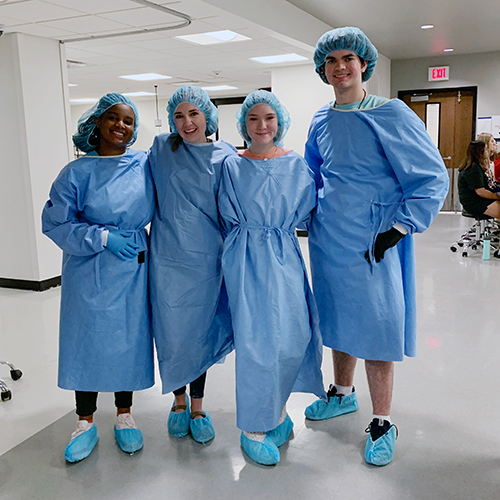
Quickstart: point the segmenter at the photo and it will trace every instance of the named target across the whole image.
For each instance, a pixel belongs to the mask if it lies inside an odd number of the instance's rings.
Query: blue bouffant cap
[[[199,87],[187,85],[176,90],[169,100],[167,107],[168,119],[171,128],[176,134],[178,131],[174,121],[174,114],[178,106],[183,103],[190,103],[202,111],[206,119],[206,128],[205,135],[209,136],[216,132],[218,125],[218,111],[214,104],[211,102],[207,92]]]
[[[96,104],[82,115],[78,121],[77,127],[77,131],[72,137],[74,145],[80,150],[87,153],[96,149],[99,145],[95,141],[89,140],[96,130],[95,119],[100,117],[110,108],[117,104],[125,104],[131,107],[135,116],[133,137],[126,146],[132,145],[136,141],[139,124],[139,117],[137,109],[134,103],[127,97],[118,93],[109,93],[100,98]]]
[[[378,51],[368,38],[359,28],[353,27],[344,27],[332,30],[323,34],[317,42],[314,57],[316,71],[321,78],[325,83],[329,84],[324,71],[324,66],[326,58],[331,52],[338,50],[348,50],[354,52],[362,59],[367,62],[367,67],[362,77],[362,81],[367,81],[373,74],[378,56]]]
[[[248,134],[246,124],[246,119],[248,114],[253,107],[260,104],[264,104],[269,106],[276,112],[278,123],[278,129],[275,137],[274,138],[274,143],[280,147],[283,147],[283,140],[290,126],[291,120],[289,113],[273,93],[263,90],[260,90],[253,92],[246,97],[241,107],[238,111],[236,116],[237,120],[237,127],[240,134],[250,147],[251,139]]]

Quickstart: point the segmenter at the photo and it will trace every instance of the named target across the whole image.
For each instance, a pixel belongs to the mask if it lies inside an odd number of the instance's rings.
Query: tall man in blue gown
[[[318,400],[306,409],[306,418],[313,420],[327,419],[358,410],[358,404],[353,382],[357,358],[364,359],[373,408],[373,419],[367,430],[369,434],[365,449],[365,461],[375,465],[387,465],[393,459],[396,435],[396,429],[390,418],[393,382],[394,362],[416,354],[416,314],[415,269],[413,233],[425,231],[437,214],[448,190],[448,176],[440,154],[428,135],[422,122],[403,102],[366,94],[362,84],[374,73],[378,52],[361,29],[348,27],[326,32],[318,41],[314,56],[316,71],[324,82],[333,86],[336,100],[321,108],[313,118],[309,132],[305,157],[315,174],[319,195],[318,207],[311,224],[309,241],[314,293],[317,301],[324,345],[332,348],[335,384],[329,387],[328,401]]]

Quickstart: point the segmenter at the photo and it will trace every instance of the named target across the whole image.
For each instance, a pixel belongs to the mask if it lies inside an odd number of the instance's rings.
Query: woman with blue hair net
[[[154,208],[153,186],[147,171],[147,154],[129,149],[137,137],[138,117],[135,105],[125,96],[114,93],[104,96],[80,118],[73,142],[86,155],[68,164],[54,182],[42,215],[42,231],[63,250],[58,384],[61,388],[76,391],[76,411],[79,417],[76,429],[65,451],[65,459],[70,462],[80,461],[89,455],[99,439],[93,417],[97,407],[98,392],[114,392],[117,417],[114,430],[116,440],[123,452],[134,453],[143,447],[143,438],[130,413],[133,392],[151,387],[154,383],[153,343],[147,294],[147,263],[148,237],[145,227],[152,219]]]
[[[315,173],[319,194],[318,207],[310,224],[309,242],[314,294],[317,301],[324,344],[332,349],[335,384],[330,386],[327,401],[317,400],[305,410],[306,418],[313,420],[327,419],[358,410],[358,404],[353,379],[357,358],[364,359],[373,408],[373,418],[367,429],[368,435],[364,457],[368,463],[381,466],[391,463],[394,453],[396,429],[390,418],[393,382],[394,362],[416,354],[415,258],[412,233],[426,230],[437,214],[448,190],[448,176],[439,152],[432,142],[421,120],[404,103],[367,94],[362,85],[373,73],[378,55],[377,50],[359,28],[346,27],[327,32],[318,41],[314,56],[316,71],[324,82],[333,86],[336,100],[322,108],[313,117],[306,146],[306,159]]]
[[[274,94],[261,90],[248,95],[237,115],[238,130],[250,147],[240,156],[229,156],[223,164],[221,186],[218,198],[219,209],[226,234],[222,264],[233,322],[236,364],[237,425],[242,430],[241,445],[249,457],[259,464],[274,465],[280,461],[279,447],[286,442],[293,428],[293,423],[286,411],[286,404],[291,392],[309,392],[325,398],[321,372],[322,348],[317,315],[298,241],[295,235],[295,227],[309,217],[317,201],[314,177],[303,158],[296,153],[282,148],[284,137],[290,125],[290,116]]]
[[[149,162],[156,190],[157,203],[151,231],[150,287],[153,318],[153,329],[159,364],[163,394],[174,392],[175,399],[168,418],[168,430],[173,436],[182,437],[190,433],[197,442],[206,443],[214,437],[215,433],[211,417],[202,407],[207,369],[233,350],[233,335],[221,267],[222,239],[216,202],[216,194],[219,186],[221,164],[226,157],[235,154],[235,149],[227,143],[208,139],[218,128],[218,112],[205,91],[196,86],[185,86],[178,89],[170,98],[167,109],[170,126],[173,132],[157,136],[149,153]],[[190,402],[186,395],[186,383],[190,383]]]

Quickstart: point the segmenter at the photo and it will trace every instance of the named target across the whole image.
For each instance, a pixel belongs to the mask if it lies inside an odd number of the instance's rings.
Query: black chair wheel
[[[477,249],[477,245],[473,245],[472,244],[471,249],[476,250]]]
[[[459,247],[463,247],[463,242],[459,242],[457,243]]]
[[[6,390],[8,391],[3,391],[1,394],[1,400],[3,401],[7,401],[11,399],[12,398],[12,394],[10,390]]]
[[[496,258],[500,258],[500,250],[496,250],[493,255]]]
[[[467,257],[468,255],[468,253],[467,252],[463,252],[462,255],[462,257]]]
[[[23,374],[21,370],[17,369],[13,370],[11,370],[10,373],[12,380],[17,380],[21,378]]]
[[[453,246],[451,246],[450,249],[452,252],[456,252],[457,250],[457,248]]]

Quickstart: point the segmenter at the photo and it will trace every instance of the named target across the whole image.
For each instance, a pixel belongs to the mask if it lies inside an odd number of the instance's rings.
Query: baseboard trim
[[[35,281],[14,279],[4,278],[0,278],[0,288],[7,288],[24,290],[39,291],[44,291],[49,289],[53,287],[60,286],[61,282],[61,275],[56,277],[41,281]]]

